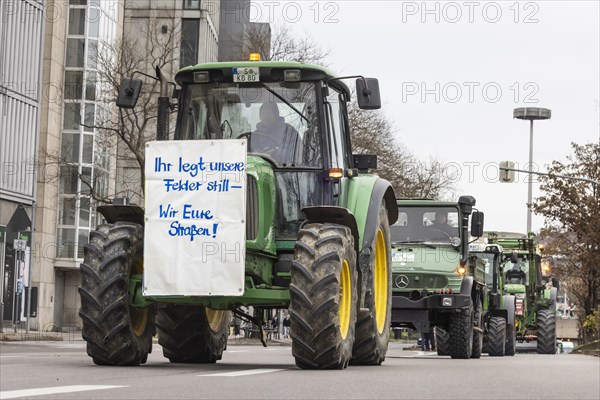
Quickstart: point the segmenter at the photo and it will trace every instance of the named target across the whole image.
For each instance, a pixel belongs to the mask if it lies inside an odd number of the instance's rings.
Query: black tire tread
[[[217,331],[213,332],[209,326],[204,307],[198,306],[167,305],[166,307],[159,309],[156,321],[157,326],[159,343],[162,347],[164,357],[175,363],[214,363],[222,358],[223,351],[226,347],[229,332],[230,312],[225,313],[222,323]]]
[[[491,317],[488,326],[488,352],[489,356],[504,356],[505,351],[506,339],[506,320],[501,317]]]
[[[81,285],[78,290],[81,298],[81,307],[79,313],[83,323],[82,336],[86,342],[87,352],[96,365],[137,365],[145,363],[148,354],[151,350],[155,311],[153,305],[148,308],[148,322],[143,333],[138,337],[132,329],[129,311],[128,296],[128,283],[130,271],[135,258],[143,256],[143,226],[133,223],[120,222],[113,224],[104,224],[91,231],[89,243],[84,246],[84,260],[81,266]]]
[[[289,312],[291,319],[290,335],[292,339],[292,351],[297,367],[304,369],[341,369],[346,368],[351,358],[356,318],[357,288],[356,257],[352,235],[349,228],[335,224],[314,224],[306,224],[299,232],[291,267],[292,277],[290,287],[290,303]],[[351,290],[352,305],[349,330],[344,340],[339,331],[339,291],[341,262],[344,258],[348,260],[351,272],[352,292]],[[325,240],[331,236],[336,239]]]
[[[555,311],[548,309],[544,309],[537,312],[537,354],[556,354],[556,320]]]
[[[383,229],[386,243],[387,250],[388,292],[387,296],[388,300],[385,327],[382,333],[379,333],[377,328],[376,313],[373,294],[374,292],[373,281],[374,275],[375,239],[371,246],[372,262],[370,267],[367,290],[365,297],[365,308],[361,308],[358,313],[355,334],[355,338],[350,365],[381,365],[385,359],[388,348],[390,331],[389,329],[391,318],[392,283],[391,246],[389,222],[388,217],[388,213],[384,203],[380,205],[378,229]]]
[[[449,337],[447,331],[440,327],[434,327],[435,342],[436,350],[438,356],[447,356],[450,354],[449,345]]]
[[[449,319],[449,330],[448,335],[449,353],[452,359],[466,359],[470,358],[472,351],[473,338],[472,333],[472,309],[470,306],[469,308],[460,310],[460,311],[452,314]]]

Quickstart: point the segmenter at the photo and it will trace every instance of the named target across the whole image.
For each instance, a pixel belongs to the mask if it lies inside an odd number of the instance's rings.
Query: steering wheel
[[[442,233],[450,240],[453,238],[447,233],[443,231],[438,229],[430,228],[429,231],[434,232],[438,232]]]

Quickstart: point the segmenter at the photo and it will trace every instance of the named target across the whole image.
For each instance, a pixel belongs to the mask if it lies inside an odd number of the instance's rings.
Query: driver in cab
[[[457,236],[457,228],[453,227],[448,224],[448,212],[437,211],[433,223],[433,224],[429,226],[429,230],[436,236],[440,236],[440,232],[442,232],[441,238],[446,239]]]
[[[297,162],[299,152],[302,146],[300,136],[294,127],[285,122],[284,118],[280,116],[278,105],[273,102],[266,102],[260,108],[259,114],[260,120],[250,138],[251,152],[267,154],[279,164]]]

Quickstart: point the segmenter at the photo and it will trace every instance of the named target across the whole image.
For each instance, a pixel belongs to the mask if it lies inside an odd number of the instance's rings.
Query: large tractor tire
[[[82,337],[87,341],[87,352],[96,365],[139,365],[146,362],[148,354],[152,349],[152,337],[154,330],[155,307],[137,308],[129,305],[129,277],[133,274],[143,274],[143,226],[133,223],[103,224],[90,233],[90,241],[84,248],[84,260],[80,267],[81,271],[82,281],[79,291],[81,298],[81,308],[79,313],[83,323]]]
[[[230,312],[221,310],[214,310],[200,306],[189,306],[169,305],[160,309],[156,320],[159,344],[163,347],[163,355],[174,363],[214,363],[222,358],[222,354],[226,347],[231,317]]]
[[[480,359],[483,347],[483,334],[479,332],[473,332],[473,341],[472,350],[470,358]],[[478,296],[477,299],[474,314],[474,319],[473,326],[483,330],[483,308],[481,300]]]
[[[551,308],[537,311],[537,354],[556,354],[556,318],[555,313]]]
[[[291,318],[290,334],[292,339],[292,352],[297,366],[304,369],[342,369],[347,367],[352,355],[355,333],[357,298],[357,284],[356,255],[353,238],[350,229],[342,225],[313,223],[305,225],[299,232],[291,268],[290,301],[289,311]]]
[[[488,327],[488,335],[487,339],[488,351],[489,356],[504,356],[505,351],[506,337],[506,320],[501,317],[492,317],[489,322]]]
[[[370,248],[371,252],[371,264],[369,269],[370,273],[366,280],[367,284],[364,307],[359,310],[356,324],[354,345],[350,365],[380,365],[385,359],[388,347],[390,331],[392,289],[391,246],[389,222],[387,210],[383,202],[379,209],[378,223],[375,238]]]
[[[473,344],[473,316],[474,312],[472,304],[468,307],[452,314],[449,319],[449,331],[448,333],[449,353],[452,359],[467,359],[471,357]]]
[[[435,327],[434,330],[435,344],[438,357],[439,356],[447,356],[450,354],[449,345],[449,336],[447,331],[439,327]]]
[[[507,325],[506,334],[505,352],[504,355],[507,356],[514,356],[516,352],[516,330],[514,325]]]

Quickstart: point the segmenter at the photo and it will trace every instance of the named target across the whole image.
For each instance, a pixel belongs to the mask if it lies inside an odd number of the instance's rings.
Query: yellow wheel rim
[[[139,308],[129,305],[129,313],[132,329],[136,336],[142,336],[146,329],[148,323],[149,313],[148,308]],[[143,259],[139,257],[134,260],[131,272],[132,276],[134,274],[138,275],[143,273]]]
[[[350,267],[348,262],[345,258],[342,263],[342,267],[340,277],[339,302],[340,333],[344,340],[347,336],[350,324],[350,317],[352,305],[352,288]]]
[[[388,303],[388,273],[387,252],[385,238],[382,229],[379,229],[377,233],[375,251],[374,280],[374,296],[375,314],[378,332],[382,334],[385,328],[385,324],[386,320]]]
[[[225,311],[221,310],[216,310],[206,307],[205,310],[207,320],[211,330],[216,333],[222,325],[223,319],[225,315]]]

